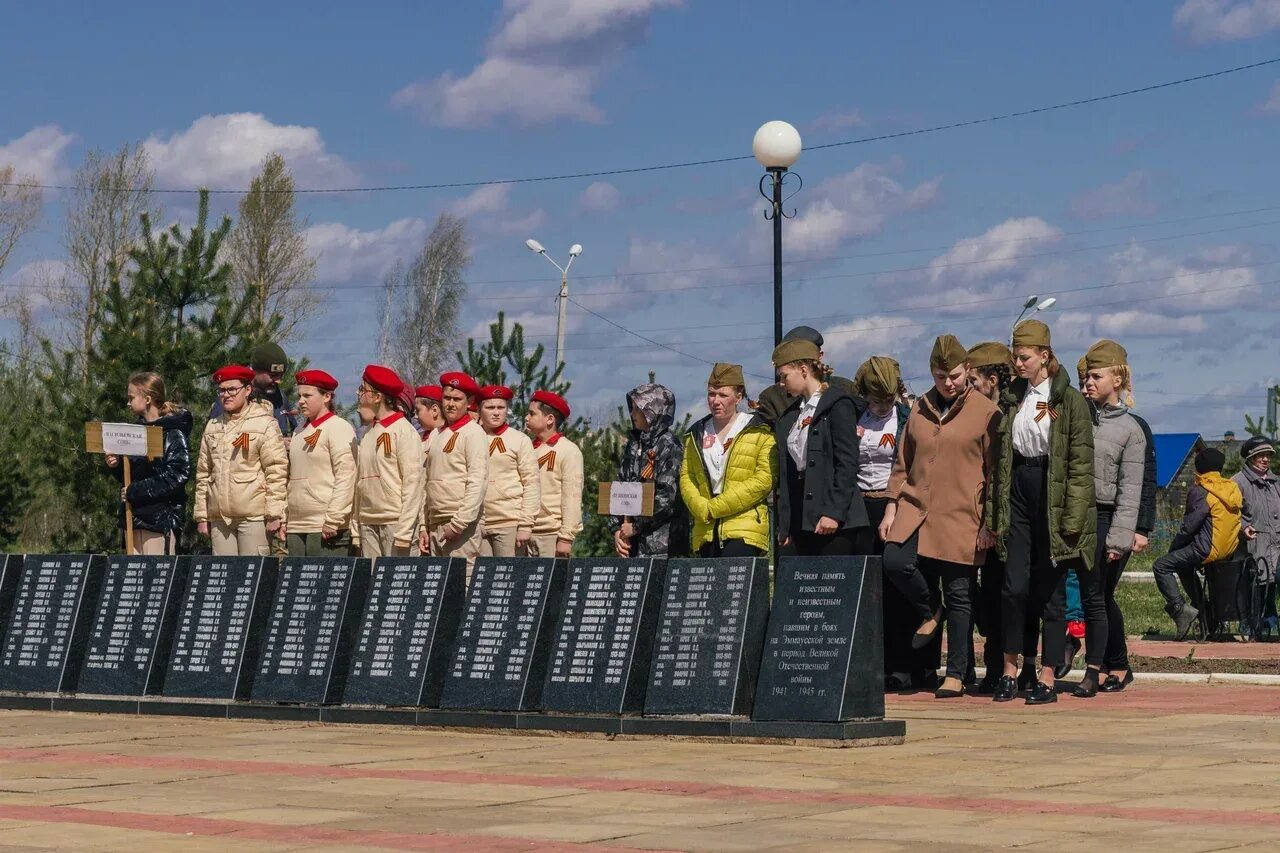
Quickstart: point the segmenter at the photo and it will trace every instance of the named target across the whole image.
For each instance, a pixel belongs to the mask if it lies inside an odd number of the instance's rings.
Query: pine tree
[[[527,354],[523,326],[516,322],[507,336],[504,312],[499,312],[497,320],[489,326],[490,339],[481,346],[477,346],[475,339],[468,338],[465,352],[456,353],[461,370],[474,378],[480,385],[493,384],[510,386],[514,393],[509,419],[516,425],[522,427],[529,399],[536,390],[545,389],[564,396],[568,394],[571,384],[562,379],[563,363],[557,365],[553,372],[543,361],[547,349],[540,343]]]
[[[197,422],[191,445],[196,448],[213,398],[210,373],[227,362],[244,362],[253,346],[275,332],[278,317],[261,326],[253,315],[254,291],[239,293],[233,290],[230,266],[218,258],[232,222],[226,216],[214,230],[208,227],[208,193],[201,192],[196,224],[185,232],[176,224],[156,235],[146,214],[142,215],[143,241],[129,253],[131,263],[123,283],[116,268],[99,307],[95,335],[87,356],[87,380],[81,382],[72,352],[58,352],[48,339],[42,343],[47,368],[36,375],[45,403],[59,418],[46,421],[46,433],[36,443],[34,460],[48,486],[34,509],[50,516],[48,548],[94,551],[119,549],[117,522],[118,484],[106,474],[100,456],[83,451],[85,421],[132,421],[124,401],[128,377],[138,371],[155,371],[165,379],[170,399],[192,410]]]

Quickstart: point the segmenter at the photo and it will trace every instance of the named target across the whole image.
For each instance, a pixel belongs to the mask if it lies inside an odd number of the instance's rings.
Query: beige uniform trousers
[[[480,549],[480,556],[513,557],[522,557],[527,556],[527,547],[516,547],[517,530],[516,526],[499,529],[485,529],[482,538]]]
[[[171,555],[174,550],[170,547],[171,539],[170,534],[161,533],[153,531],[134,529],[134,546],[130,553],[134,555],[161,556]]]
[[[534,557],[555,558],[558,539],[557,533],[541,534],[534,533],[528,544],[528,556]]]
[[[459,536],[446,540],[443,533],[448,528],[447,524],[436,527],[430,533],[431,556],[440,557],[461,557],[466,559],[466,577],[469,584],[476,558],[480,555],[483,536],[483,528],[479,522],[475,522],[461,532]],[[514,529],[512,529],[512,540],[514,543]]]
[[[265,527],[265,521],[261,520],[252,521],[240,519],[228,522],[219,520],[210,521],[210,532],[213,555],[218,556],[269,556],[271,552]]]
[[[359,525],[360,547],[361,556],[366,558],[410,556],[411,551],[410,547],[400,547],[395,545],[395,534],[398,527],[398,522],[377,525],[363,524]]]

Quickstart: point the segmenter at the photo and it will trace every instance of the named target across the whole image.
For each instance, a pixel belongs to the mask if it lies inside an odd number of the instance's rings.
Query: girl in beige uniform
[[[406,387],[394,371],[379,365],[368,365],[365,370],[359,392],[359,406],[372,417],[371,425],[360,441],[357,455],[358,473],[355,515],[358,525],[361,555],[365,557],[407,556],[416,537],[423,492],[422,440],[401,409],[399,399]]]
[[[488,439],[488,475],[484,506],[484,531],[481,544],[481,555],[502,557],[527,556],[534,521],[539,509],[539,471],[532,442],[524,432],[508,428],[509,402],[515,397],[512,389],[498,385],[483,386],[479,395],[480,421]]]
[[[581,533],[584,472],[582,452],[572,441],[564,437],[561,432],[570,415],[570,408],[563,398],[549,391],[539,390],[533,394],[526,417],[526,429],[532,438],[540,476],[540,504],[528,550],[530,556],[567,558],[571,555],[574,539]]]
[[[287,539],[289,556],[348,556],[351,552],[351,524],[356,474],[354,429],[345,419],[336,416],[333,410],[333,398],[338,382],[327,372],[307,369],[296,374],[299,411],[307,420],[301,429],[295,433],[289,446],[289,473]]]
[[[223,413],[206,424],[197,464],[194,516],[199,534],[210,537],[214,556],[269,556],[269,537],[280,537],[287,509],[288,461],[281,433],[270,404],[249,397],[255,372],[246,366],[227,366],[212,374]]]

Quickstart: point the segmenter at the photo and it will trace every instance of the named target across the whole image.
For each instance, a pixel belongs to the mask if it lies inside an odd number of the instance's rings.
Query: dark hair
[[[564,426],[565,418],[562,413],[550,406],[544,404],[540,401],[534,400],[529,403],[530,408],[537,406],[537,411],[553,416],[554,429],[558,432],[562,431]]]
[[[1008,364],[996,364],[975,368],[984,378],[989,379],[995,378],[998,379],[998,389],[1001,393],[1008,388],[1012,382],[1012,370]]]

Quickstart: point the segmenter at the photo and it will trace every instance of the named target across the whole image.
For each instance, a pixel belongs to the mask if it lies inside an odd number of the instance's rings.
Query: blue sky
[[[437,183],[592,171],[746,154],[756,126],[775,117],[795,123],[809,145],[896,132],[1113,92],[1280,56],[1279,0],[1214,0],[1129,4],[772,3],[659,0],[509,0],[458,4],[222,4],[201,10],[181,4],[14,4],[0,36],[0,71],[11,84],[0,119],[0,159],[51,184],[67,179],[86,150],[146,140],[160,187],[243,187],[265,154],[280,149],[304,187]],[[787,229],[786,323],[805,318],[828,333],[828,355],[843,374],[874,352],[896,355],[922,390],[932,337],[949,330],[968,343],[1003,337],[1026,294],[1058,295],[1050,320],[1062,359],[1070,364],[1098,337],[1115,337],[1131,351],[1140,409],[1158,429],[1219,433],[1262,409],[1266,384],[1277,380],[1280,183],[1273,156],[1280,142],[1279,65],[1090,106],[964,129],[805,153],[795,167],[806,181]],[[697,358],[655,348],[570,305],[567,370],[580,411],[602,412],[654,369],[686,408],[699,410],[709,360],[741,361],[751,374],[771,373],[770,233],[756,189],[758,165],[743,161],[681,170],[478,189],[308,196],[303,202],[326,311],[289,350],[337,374],[349,390],[373,349],[376,286],[395,258],[408,258],[443,209],[468,215],[476,243],[463,333],[479,334],[501,308],[549,347],[554,335],[556,272],[522,246],[533,235],[561,259],[572,242],[585,245],[570,287],[583,306]],[[37,266],[60,258],[61,203],[51,191],[43,224],[0,273],[4,286],[23,286]],[[163,196],[169,218],[189,217],[194,199]]]

